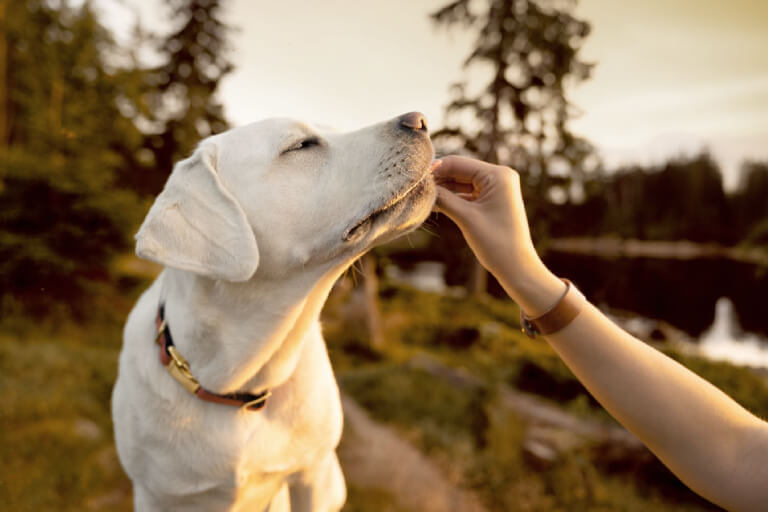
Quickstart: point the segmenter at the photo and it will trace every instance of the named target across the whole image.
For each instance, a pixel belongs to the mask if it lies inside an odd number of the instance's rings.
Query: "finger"
[[[437,191],[438,192],[436,206],[437,211],[445,214],[458,225],[462,224],[466,215],[466,209],[468,205],[467,201],[461,198],[444,188],[438,188]]]
[[[437,180],[450,180],[462,183],[473,183],[480,177],[486,173],[494,170],[497,166],[478,160],[460,156],[451,155],[442,158],[442,163],[433,170],[433,174]]]
[[[455,193],[472,193],[475,189],[473,185],[464,183],[460,183],[453,181],[436,181],[436,184],[441,187],[443,187]]]

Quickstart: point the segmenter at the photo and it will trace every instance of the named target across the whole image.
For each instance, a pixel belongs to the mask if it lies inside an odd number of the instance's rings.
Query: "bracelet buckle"
[[[520,314],[520,318],[521,332],[533,340],[539,332],[536,328],[526,317],[523,311],[521,309]]]

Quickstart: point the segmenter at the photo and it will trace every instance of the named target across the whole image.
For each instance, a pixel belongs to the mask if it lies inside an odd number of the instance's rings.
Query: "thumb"
[[[436,208],[438,212],[446,214],[450,219],[460,227],[464,224],[469,212],[470,203],[444,187],[437,186],[437,195]]]

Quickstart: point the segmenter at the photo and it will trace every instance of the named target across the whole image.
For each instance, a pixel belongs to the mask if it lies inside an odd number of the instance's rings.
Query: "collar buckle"
[[[201,400],[238,407],[246,410],[257,411],[264,407],[272,391],[267,390],[257,395],[249,393],[238,393],[220,394],[214,393],[202,387],[192,373],[189,363],[178,351],[172,340],[170,330],[164,317],[164,305],[160,304],[156,319],[157,333],[154,341],[161,347],[160,354],[160,361],[174,379],[180,383],[186,390]]]
[[[155,339],[155,343],[160,344],[161,342],[161,337],[162,337],[167,326],[167,321],[163,318],[157,326],[157,330]]]
[[[178,353],[175,346],[171,345],[166,348],[172,360],[166,367],[171,375],[187,389],[186,390],[195,395],[200,387],[200,385],[196,378],[192,375],[190,367],[185,358]]]

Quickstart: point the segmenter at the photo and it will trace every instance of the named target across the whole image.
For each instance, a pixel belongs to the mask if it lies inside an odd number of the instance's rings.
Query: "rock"
[[[94,422],[86,418],[77,418],[73,425],[73,431],[76,436],[89,441],[94,441],[99,440],[102,436],[101,428]]]
[[[574,450],[584,445],[587,441],[584,437],[565,429],[533,423],[526,429],[522,449],[525,461],[535,469],[540,470],[550,469],[562,454]]]
[[[640,440],[631,433],[622,427],[598,421],[580,418],[531,394],[520,392],[504,386],[500,391],[501,405],[508,408],[516,413],[524,420],[532,424],[561,430],[590,441],[606,442],[634,447],[642,446]]]
[[[88,510],[101,511],[99,510],[107,511],[114,510],[127,502],[130,502],[131,498],[130,492],[124,489],[114,489],[108,492],[87,499],[85,503]]]
[[[433,357],[426,354],[419,354],[410,359],[406,364],[412,368],[420,369],[434,376],[438,377],[447,381],[458,388],[465,389],[474,389],[483,386],[483,381],[462,368],[453,368],[442,363]]]
[[[559,457],[558,452],[553,448],[542,442],[532,439],[526,439],[523,443],[522,449],[525,461],[536,470],[543,470],[551,468]]]

